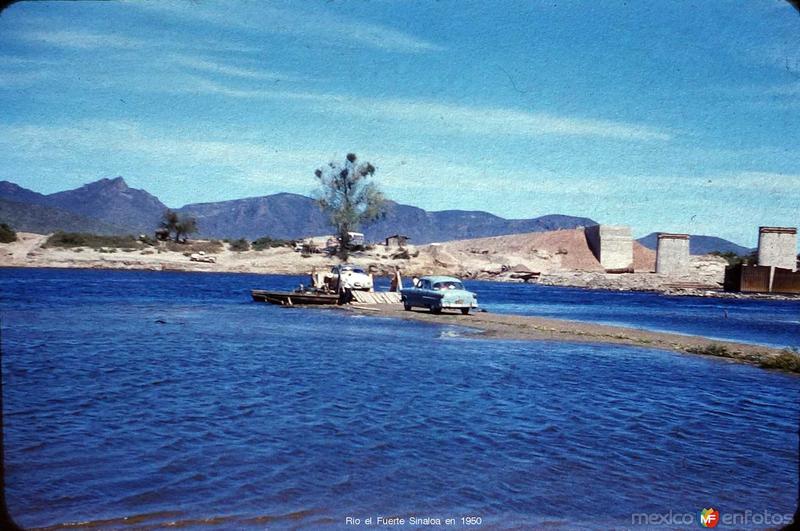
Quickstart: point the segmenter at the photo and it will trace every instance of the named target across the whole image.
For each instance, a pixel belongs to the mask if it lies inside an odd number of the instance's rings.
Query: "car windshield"
[[[355,273],[364,273],[364,269],[359,267],[349,266],[342,266],[340,270],[342,271],[340,272],[346,272],[351,271]]]
[[[461,282],[455,281],[445,281],[441,282],[434,283],[434,290],[462,290],[463,286]]]

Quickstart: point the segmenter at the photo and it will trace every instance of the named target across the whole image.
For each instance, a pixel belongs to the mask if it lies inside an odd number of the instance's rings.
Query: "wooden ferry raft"
[[[263,290],[251,290],[251,296],[255,302],[265,302],[286,306],[303,305],[338,305],[341,297],[335,293],[307,292],[283,292]],[[400,292],[377,292],[353,291],[351,303],[360,304],[397,304],[401,302]]]
[[[307,305],[335,305],[348,303],[353,304],[401,304],[401,295],[399,291],[402,287],[402,279],[397,271],[391,287],[395,291],[385,292],[368,291],[353,289],[348,289],[340,292],[332,290],[330,284],[325,282],[323,277],[318,273],[312,271],[311,288],[304,288],[302,284],[298,290],[291,292],[263,290],[251,290],[252,299],[257,302],[265,302],[284,306]],[[338,288],[338,281],[335,286]]]
[[[285,292],[261,290],[251,290],[252,299],[257,302],[265,302],[274,304],[287,306],[302,305],[336,305],[339,301],[339,295],[335,293],[307,292]]]

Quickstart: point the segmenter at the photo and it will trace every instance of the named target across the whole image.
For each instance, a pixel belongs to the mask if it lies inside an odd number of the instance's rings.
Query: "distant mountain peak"
[[[146,232],[156,227],[166,208],[157,198],[144,190],[130,188],[122,177],[118,176],[114,178],[103,178],[74,189],[47,195],[45,204],[125,228],[131,231]]]
[[[97,189],[99,188],[120,191],[124,191],[129,190],[129,186],[122,176],[118,176],[114,178],[103,178],[93,182],[85,184],[80,188],[89,189]]]

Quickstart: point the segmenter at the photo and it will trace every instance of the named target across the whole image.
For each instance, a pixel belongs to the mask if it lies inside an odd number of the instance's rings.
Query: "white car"
[[[342,289],[347,289],[365,291],[373,291],[373,278],[362,268],[352,264],[341,264],[333,267],[327,276],[329,280],[329,285],[337,290]]]
[[[216,263],[216,259],[214,256],[210,256],[206,255],[203,251],[198,252],[200,253],[195,253],[190,255],[190,261],[197,262]]]

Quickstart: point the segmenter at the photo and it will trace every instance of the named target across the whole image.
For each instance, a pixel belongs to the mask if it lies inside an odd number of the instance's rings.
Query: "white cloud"
[[[380,115],[387,118],[413,122],[422,121],[438,123],[441,127],[458,132],[476,133],[494,135],[510,134],[524,136],[557,135],[601,137],[630,140],[669,140],[671,135],[648,126],[607,120],[583,119],[507,108],[461,105],[424,101],[402,100],[386,100],[382,101],[362,101],[349,108],[349,112],[370,116]]]
[[[0,150],[16,158],[35,160],[40,167],[54,160],[63,165],[75,160],[79,168],[86,160],[105,159],[115,161],[120,167],[119,171],[139,165],[138,161],[169,168],[170,173],[182,174],[201,165],[204,172],[223,174],[228,179],[247,181],[255,174],[272,176],[259,181],[266,186],[285,186],[288,172],[290,177],[301,174],[306,175],[310,186],[313,168],[320,163],[320,151],[284,149],[277,150],[264,144],[244,141],[230,141],[223,137],[211,139],[193,136],[183,131],[168,131],[144,127],[136,122],[89,120],[70,125],[0,125]]]
[[[304,10],[280,8],[262,3],[258,4],[256,9],[250,10],[240,5],[238,10],[225,9],[221,11],[202,4],[192,4],[169,2],[136,2],[128,4],[140,8],[154,10],[180,18],[189,19],[224,27],[255,32],[261,34],[267,33],[296,36],[329,45],[354,44],[382,50],[406,53],[417,53],[441,51],[443,47],[427,40],[394,29],[388,26],[343,17],[331,12],[315,12]]]
[[[800,82],[796,83],[771,87],[763,91],[769,94],[784,96],[800,96]]]
[[[3,72],[0,75],[0,87],[7,88],[12,88],[25,87],[47,80],[52,80],[52,75],[48,72],[39,70],[41,71],[15,72]]]
[[[5,67],[14,67],[37,66],[56,64],[56,61],[37,58],[9,55],[0,55],[0,66]]]
[[[255,80],[272,80],[293,81],[308,80],[298,76],[274,71],[236,66],[229,64],[225,64],[201,58],[184,55],[175,55],[170,59],[175,63],[193,70],[197,70],[222,75]]]
[[[47,44],[63,48],[88,49],[114,48],[119,49],[135,49],[150,46],[150,43],[146,40],[115,34],[103,33],[84,30],[53,30],[43,31],[29,30],[16,33],[17,37],[34,43]]]
[[[47,45],[65,49],[86,50],[152,50],[175,49],[207,50],[231,52],[261,52],[260,48],[229,42],[205,39],[193,39],[185,41],[178,37],[141,38],[117,33],[100,32],[80,28],[63,30],[45,30],[29,29],[8,33],[12,38],[27,41],[34,44]]]
[[[145,127],[135,122],[89,120],[70,125],[0,125],[0,151],[14,152],[16,157],[27,156],[34,159],[81,160],[90,157],[108,158],[129,161],[131,156],[168,164],[177,173],[198,165],[225,171],[226,176],[247,184],[274,185],[284,190],[288,183],[297,182],[306,191],[313,187],[312,170],[330,161],[342,159],[346,153],[330,146],[310,149],[304,147],[267,145],[259,142],[238,140],[243,136],[234,131],[224,132],[215,139],[193,136],[183,131],[166,131]],[[515,193],[560,194],[576,191],[580,193],[605,193],[603,182],[589,178],[567,179],[537,169],[509,171],[492,161],[457,161],[431,154],[406,153],[377,148],[358,153],[362,159],[372,161],[377,167],[381,185],[394,194],[433,191],[438,200],[444,183],[459,183],[459,187],[475,193],[500,193],[499,185],[513,188]],[[569,188],[563,185],[569,180]]]
[[[421,100],[383,99],[346,96],[318,93],[233,88],[204,79],[197,79],[195,86],[179,88],[174,87],[167,90],[203,92],[235,98],[288,100],[301,101],[315,106],[318,111],[329,113],[343,113],[370,119],[385,119],[408,123],[428,132],[463,133],[483,135],[504,135],[527,136],[556,135],[648,141],[666,141],[671,139],[671,135],[665,131],[644,125],[607,120],[587,119],[554,115],[546,113],[524,111],[516,109],[443,103]]]
[[[784,194],[788,196],[794,195],[800,198],[800,174],[785,174],[770,172],[757,172],[749,171],[710,177],[702,179],[702,186],[708,188],[746,190],[757,190],[765,194]]]

